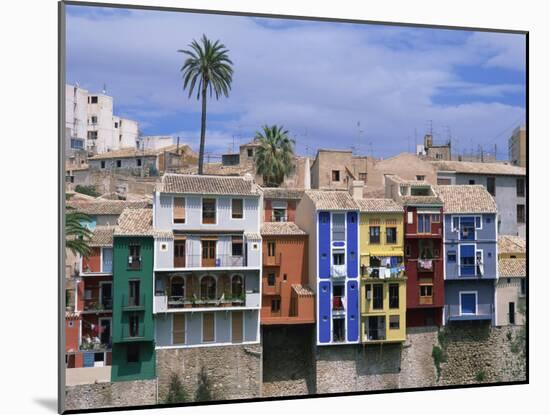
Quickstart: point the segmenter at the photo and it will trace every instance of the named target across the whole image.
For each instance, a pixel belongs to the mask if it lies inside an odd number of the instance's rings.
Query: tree
[[[281,126],[274,125],[270,127],[266,125],[262,126],[263,132],[257,132],[255,138],[260,143],[255,155],[255,161],[257,173],[262,176],[266,186],[279,186],[283,181],[285,176],[294,171],[294,151],[293,147],[296,142],[288,137],[288,131]]]
[[[198,376],[198,387],[195,394],[195,401],[203,402],[206,401],[210,401],[214,399],[212,393],[212,386],[208,377],[205,367],[203,366]]]
[[[66,247],[71,250],[74,255],[79,254],[84,257],[88,256],[91,250],[87,244],[93,233],[82,223],[90,221],[89,216],[83,213],[75,211],[71,211],[66,213],[65,229]]]
[[[179,377],[176,373],[172,373],[170,379],[170,383],[168,393],[166,398],[165,403],[179,403],[186,402],[189,400],[186,392]]]
[[[203,33],[200,44],[194,39],[189,46],[191,48],[187,50],[177,50],[188,56],[180,70],[182,73],[184,90],[188,89],[189,93],[188,98],[191,98],[196,85],[197,89],[197,100],[202,99],[201,126],[201,132],[199,156],[198,173],[203,175],[203,169],[206,123],[207,91],[211,97],[214,92],[217,101],[222,94],[227,98],[231,87],[233,71],[232,67],[233,63],[228,56],[228,50],[223,44],[218,41],[212,42]]]

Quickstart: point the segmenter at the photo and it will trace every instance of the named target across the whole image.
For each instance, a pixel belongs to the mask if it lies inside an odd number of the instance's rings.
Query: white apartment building
[[[94,155],[123,148],[136,147],[138,142],[139,130],[138,122],[120,117],[113,114],[113,97],[103,94],[94,94],[78,86],[66,85],[66,112],[67,150],[86,150]]]

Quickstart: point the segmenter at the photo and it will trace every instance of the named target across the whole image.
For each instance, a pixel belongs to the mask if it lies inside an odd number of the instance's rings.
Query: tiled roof
[[[526,276],[526,258],[503,258],[499,260],[499,277],[519,277]]]
[[[292,284],[292,288],[296,293],[297,295],[302,296],[313,296],[315,295],[313,291],[307,286],[305,286],[301,284]]]
[[[450,171],[458,173],[477,174],[504,175],[524,176],[526,173],[526,169],[522,167],[501,163],[487,163],[475,162],[453,161],[432,161],[431,163],[440,171]]]
[[[503,254],[524,253],[526,252],[526,240],[522,237],[510,235],[500,235],[498,239],[498,248],[499,254]]]
[[[115,226],[114,236],[150,236],[160,238],[172,238],[173,236],[172,232],[162,231],[154,231],[152,224],[152,209],[148,208],[126,208],[121,214],[118,219],[116,228]]]
[[[146,208],[149,204],[148,200],[136,201],[104,200],[95,199],[92,201],[74,200],[67,201],[67,207],[72,208],[80,212],[90,215],[120,215],[125,208]]]
[[[393,199],[379,198],[371,198],[367,199],[356,200],[356,202],[359,206],[361,212],[403,212],[403,208],[397,203]]]
[[[443,203],[441,199],[439,197],[435,196],[402,196],[401,198],[404,204],[407,205],[442,205]]]
[[[304,189],[290,188],[263,188],[263,194],[265,199],[294,199],[298,200],[301,199],[304,193]]]
[[[328,191],[320,190],[306,190],[305,193],[313,202],[317,210],[358,210],[358,205],[347,191],[326,190]]]
[[[129,148],[123,148],[99,154],[89,158],[89,160],[99,160],[121,158],[148,157],[156,157],[158,152],[159,151],[153,150],[142,150],[131,147]]]
[[[243,236],[249,240],[261,240],[261,236],[259,233],[251,232],[244,232]]]
[[[92,247],[111,246],[113,245],[113,235],[115,227],[113,226],[96,226],[93,232],[93,234],[88,244],[88,245]]]
[[[255,196],[259,194],[258,187],[254,184],[252,180],[248,180],[242,177],[232,177],[214,176],[196,175],[164,174],[160,187],[160,191],[168,193],[199,194]]]
[[[262,225],[261,234],[265,236],[270,235],[307,235],[307,233],[300,228],[293,222],[266,222]]]
[[[444,213],[497,213],[497,206],[491,194],[481,185],[439,185],[434,187],[434,189],[444,203]]]

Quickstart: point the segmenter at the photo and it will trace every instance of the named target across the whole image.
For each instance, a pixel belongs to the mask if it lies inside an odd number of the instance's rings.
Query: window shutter
[[[203,313],[203,342],[213,342],[214,340],[214,313]]]
[[[174,198],[173,214],[174,218],[174,222],[179,223],[184,223],[185,221],[185,200],[184,198],[176,197],[178,198]]]
[[[174,313],[173,318],[173,344],[185,344],[185,315],[181,313]]]

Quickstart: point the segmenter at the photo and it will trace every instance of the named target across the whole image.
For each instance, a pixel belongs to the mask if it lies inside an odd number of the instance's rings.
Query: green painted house
[[[114,233],[113,283],[112,346],[112,360],[111,381],[118,381],[150,379],[155,378],[155,360],[154,327],[152,315],[152,295],[154,238],[152,228],[152,209],[130,209],[123,210]]]

